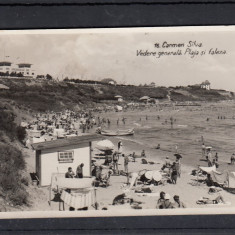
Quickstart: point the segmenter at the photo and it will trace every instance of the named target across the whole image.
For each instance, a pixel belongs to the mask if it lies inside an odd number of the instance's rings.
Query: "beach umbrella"
[[[162,176],[160,172],[158,171],[154,171],[153,174],[152,178],[156,181],[158,182],[159,181],[162,179]]]
[[[99,141],[96,145],[96,148],[102,151],[113,150],[114,148],[114,144],[109,140],[101,140],[103,141]]]
[[[153,178],[153,173],[155,172],[151,171],[147,171],[145,174],[145,177],[150,180]]]
[[[138,175],[140,176],[145,174],[147,171],[148,170],[144,169],[140,171],[139,171]]]
[[[206,149],[213,149],[211,148],[213,147],[210,146],[206,147]]]
[[[141,100],[147,100],[151,98],[147,96],[146,96],[144,96],[139,99]]]
[[[183,158],[180,154],[176,153],[176,154],[173,155],[178,159]]]

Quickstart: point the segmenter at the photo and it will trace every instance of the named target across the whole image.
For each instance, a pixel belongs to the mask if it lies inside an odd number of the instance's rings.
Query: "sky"
[[[66,77],[73,78],[96,80],[100,80],[104,78],[112,78],[119,83],[132,84],[136,85],[154,82],[158,86],[184,86],[198,84],[206,80],[211,81],[211,87],[217,89],[223,89],[235,91],[235,28],[228,30],[220,29],[222,30],[198,30],[198,28],[194,28],[190,30],[186,28],[171,31],[169,28],[165,30],[142,28],[143,29],[113,30],[83,30],[69,31],[65,33],[59,30],[53,31],[56,33],[47,33],[40,31],[34,31],[32,34],[27,31],[23,31],[19,34],[13,34],[9,31],[0,32],[0,60],[6,60],[15,63],[25,62],[32,63],[37,74],[50,74],[55,78],[62,79]],[[183,55],[172,55],[157,57],[159,52],[175,52],[179,49]],[[141,51],[156,52],[156,56],[137,56],[137,51]],[[208,53],[211,48],[221,51],[226,51],[226,54],[220,54],[212,55]],[[173,47],[163,48],[164,41],[167,44],[184,44],[184,47]],[[198,51],[199,55],[192,57],[187,53],[183,53],[188,49],[194,51]],[[190,41],[196,41],[196,45],[202,43],[202,47],[187,47]],[[157,42],[161,48],[154,47]],[[206,51],[204,55],[200,55],[202,51]]]

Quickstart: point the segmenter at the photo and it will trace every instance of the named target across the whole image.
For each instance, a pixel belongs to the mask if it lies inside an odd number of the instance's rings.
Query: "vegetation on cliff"
[[[23,78],[1,78],[0,83],[1,83],[9,87],[11,89],[0,90],[0,98],[23,106],[35,111],[43,111],[50,110],[59,111],[65,108],[74,108],[75,106],[84,107],[97,107],[99,104],[107,102],[113,102],[117,101],[114,95],[119,95],[123,96],[124,102],[139,102],[140,97],[144,96],[148,96],[159,100],[160,102],[166,100],[170,97],[172,101],[216,101],[229,99],[233,99],[234,94],[230,92],[215,90],[206,90],[196,86],[180,87],[152,87],[144,86],[122,85],[118,85],[106,84],[99,82],[72,79],[72,80],[67,79],[64,81],[59,82],[52,80],[46,80],[40,79],[36,80]]]

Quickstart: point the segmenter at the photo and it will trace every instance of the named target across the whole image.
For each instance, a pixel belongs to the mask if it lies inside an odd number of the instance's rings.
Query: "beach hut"
[[[72,167],[75,172],[77,167],[80,163],[84,163],[83,172],[84,177],[91,177],[91,150],[92,142],[102,140],[103,138],[102,136],[95,134],[86,135],[78,136],[64,139],[60,139],[38,143],[32,144],[33,149],[35,150],[36,162],[36,174],[39,179],[40,186],[47,186],[51,184],[51,177],[53,173],[61,173],[66,174],[68,167]]]

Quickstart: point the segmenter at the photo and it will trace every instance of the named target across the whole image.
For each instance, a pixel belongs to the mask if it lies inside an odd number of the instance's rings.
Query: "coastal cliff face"
[[[231,92],[220,90],[206,90],[196,86],[180,87],[156,87],[125,85],[96,84],[85,81],[80,81],[77,84],[76,80],[63,81],[59,82],[51,80],[38,80],[19,78],[0,78],[0,83],[10,88],[8,89],[0,89],[0,100],[4,100],[17,105],[35,111],[39,111],[43,112],[49,110],[59,111],[68,108],[74,108],[81,109],[85,107],[94,108],[101,107],[112,104],[117,104],[117,99],[113,96],[118,95],[122,95],[125,105],[129,102],[140,102],[140,97],[145,96],[158,100],[160,103],[169,99],[174,102],[199,101],[205,101],[212,102],[231,99],[234,99],[234,94]]]

